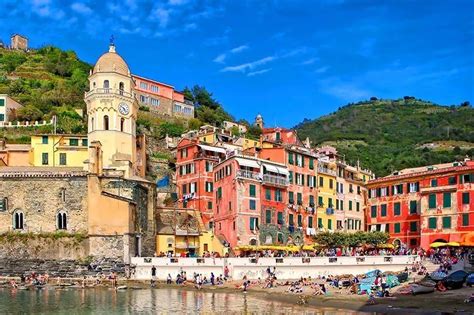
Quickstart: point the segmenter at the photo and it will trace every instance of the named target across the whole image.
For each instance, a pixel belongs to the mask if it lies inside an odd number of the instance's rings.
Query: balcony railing
[[[287,186],[288,184],[289,183],[287,178],[285,177],[278,176],[266,174],[264,174],[263,177],[263,182],[267,184],[271,184],[281,186]]]
[[[89,96],[95,94],[109,95],[110,94],[119,95],[132,98],[132,94],[123,90],[118,89],[106,88],[95,88],[88,92],[86,92],[86,96]]]
[[[333,176],[336,176],[336,171],[326,168],[322,167],[318,167],[318,173],[321,173]]]
[[[260,173],[244,170],[237,170],[237,177],[246,178],[256,180],[262,181],[262,177]]]

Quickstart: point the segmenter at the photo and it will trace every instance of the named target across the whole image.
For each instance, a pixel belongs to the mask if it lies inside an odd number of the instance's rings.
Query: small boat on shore
[[[468,276],[468,273],[463,270],[458,270],[448,275],[443,281],[444,285],[448,288],[453,289],[457,289],[462,288],[465,281]]]
[[[126,290],[128,287],[124,285],[123,286],[119,286],[118,285],[117,290]]]
[[[423,294],[430,293],[434,292],[435,288],[434,287],[430,287],[418,284],[412,284],[411,287],[411,291],[413,295]]]
[[[474,273],[473,273],[469,275],[466,280],[466,285],[470,287],[474,285]]]

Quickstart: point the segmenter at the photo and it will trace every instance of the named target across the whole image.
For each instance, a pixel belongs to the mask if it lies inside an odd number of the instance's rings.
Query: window
[[[356,202],[356,211],[359,212],[360,210],[360,203],[358,202]]]
[[[0,106],[5,106],[5,99],[0,99]]]
[[[455,185],[456,183],[456,177],[454,176],[450,177],[449,176],[448,183],[450,185]]]
[[[140,88],[143,89],[148,89],[148,84],[144,82],[140,82]]]
[[[207,161],[205,163],[205,171],[207,172],[211,172],[213,170],[213,166],[211,162]]]
[[[207,206],[207,207],[210,211],[211,209],[212,211],[213,205],[211,201],[208,201]]]
[[[218,188],[216,194],[217,192],[217,199],[223,198],[222,197],[222,187],[220,187]]]
[[[283,212],[278,212],[277,215],[277,222],[278,224],[282,224],[284,223],[283,220]]]
[[[415,200],[411,200],[410,203],[410,214],[416,214],[417,212],[417,201]]]
[[[88,139],[86,138],[87,139],[82,139],[82,146],[88,146]]]
[[[47,165],[49,164],[49,160],[48,153],[42,153],[42,165]]]
[[[24,228],[24,216],[23,212],[19,211],[15,211],[13,215],[13,229],[19,230],[23,230]]]
[[[314,169],[314,160],[311,156],[309,159],[309,169]]]
[[[294,164],[294,156],[292,152],[288,152],[288,163],[292,165]]]
[[[72,146],[78,146],[79,144],[79,139],[72,138],[70,139],[69,140],[69,145]]]
[[[275,201],[280,202],[284,201],[283,200],[283,198],[282,191],[278,189],[275,192]]]
[[[309,205],[310,207],[314,207],[315,205],[314,201],[314,197],[315,196],[311,195],[309,197]]]
[[[297,203],[298,205],[302,205],[303,203],[302,199],[302,195],[301,193],[297,193]]]
[[[160,105],[160,101],[159,99],[151,98],[150,97],[150,101],[151,105],[155,106],[159,106]]]
[[[62,230],[67,230],[67,217],[66,213],[61,211],[57,215],[57,229]]]
[[[122,132],[124,131],[125,119],[123,118],[121,118],[120,125],[120,131]]]
[[[276,138],[276,140],[277,142],[281,140],[281,136],[280,132],[276,132],[275,136]]]
[[[319,177],[319,185],[320,187],[324,187],[324,178],[323,177]]]
[[[370,189],[369,192],[369,198],[373,198],[376,197],[376,191],[378,191],[374,188],[372,189]]]
[[[208,192],[213,192],[213,182],[206,182],[205,185],[205,191]]]
[[[431,187],[437,187],[438,186],[438,182],[437,179],[432,179],[431,182]]]
[[[443,208],[447,208],[451,207],[451,194],[450,192],[446,192],[444,193],[443,194]]]
[[[289,171],[289,183],[292,184],[293,184],[293,171]]]
[[[399,216],[401,213],[401,206],[400,202],[396,202],[398,203],[394,203],[394,216]]]
[[[271,200],[271,191],[268,187],[265,191],[265,196],[266,200]]]
[[[256,210],[256,200],[249,200],[249,206],[250,210]]]
[[[329,188],[332,189],[333,189],[333,179],[330,179],[329,182]]]
[[[157,93],[159,92],[159,87],[155,85],[151,85],[151,91]]]
[[[462,226],[469,226],[469,213],[463,213],[462,216]]]
[[[344,201],[342,200],[340,200],[340,210],[344,210]]]
[[[318,218],[318,228],[323,228],[322,218]]]
[[[266,217],[265,215],[266,221],[265,220],[266,224],[271,224],[271,210],[266,210]]]
[[[323,201],[323,197],[321,196],[319,196],[318,199],[318,205],[319,207],[323,207],[324,205]]]
[[[382,187],[384,188],[381,188],[380,192],[380,196],[383,197],[387,196],[387,189],[388,191],[387,187]]]
[[[60,165],[67,165],[67,162],[66,153],[60,153],[59,156],[60,160],[59,163],[60,161]]]
[[[353,185],[351,184],[349,184],[349,192],[352,193],[353,193]]]
[[[349,200],[349,210],[352,211],[352,200]]]
[[[92,132],[95,128],[95,122],[93,116],[91,119],[91,128],[90,128]]]
[[[417,223],[416,221],[412,221],[411,223],[410,221],[410,231],[412,232],[416,232],[417,230]]]
[[[289,226],[294,226],[294,216],[293,214],[289,214]]]
[[[6,198],[0,198],[0,212],[4,212],[7,211],[8,205],[8,199]]]
[[[289,198],[289,203],[292,204],[294,203],[294,192],[292,192],[290,191],[288,196]]]
[[[410,193],[418,192],[419,190],[419,183],[417,182],[415,183],[411,183],[407,184],[409,185],[408,189]]]
[[[109,117],[106,115],[104,115],[103,120],[103,129],[105,130],[109,130]]]
[[[383,217],[387,216],[387,206],[388,205],[384,204],[382,205],[381,206],[381,216]]]
[[[470,202],[470,193],[468,192],[464,192],[462,195],[462,204],[469,204]]]
[[[298,227],[302,227],[302,215],[298,215],[297,219]]]
[[[250,197],[256,197],[256,186],[251,184],[249,187],[249,193]]]
[[[120,95],[123,95],[124,88],[124,84],[125,83],[121,82],[120,81],[119,86]]]
[[[258,229],[258,218],[252,217],[250,219],[250,230],[254,230]]]
[[[435,217],[432,217],[428,218],[428,227],[431,229],[436,229],[437,227],[437,218]]]
[[[357,186],[357,194],[360,195],[361,194],[361,190],[360,186]]]
[[[48,144],[48,136],[42,136],[42,144]]]
[[[328,198],[328,206],[329,208],[333,208],[333,202],[332,198]]]
[[[371,206],[371,218],[376,218],[377,216],[377,206],[373,205],[375,206]]]
[[[444,217],[443,216],[442,221],[443,228],[447,228],[450,229],[451,227],[451,217]]]
[[[435,209],[436,207],[436,194],[430,194],[429,197],[429,209]]]
[[[332,230],[332,219],[328,219],[328,229],[331,230]]]
[[[308,218],[308,226],[309,228],[313,228],[313,218],[314,217],[310,216]]]
[[[109,89],[109,81],[108,80],[104,80],[103,84],[103,88],[105,89]]]
[[[400,227],[400,223],[395,223],[394,226],[394,233],[400,233],[401,228]]]

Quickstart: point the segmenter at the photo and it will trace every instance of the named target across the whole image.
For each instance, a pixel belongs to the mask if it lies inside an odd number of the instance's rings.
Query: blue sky
[[[305,118],[315,118],[333,111],[342,105],[376,96],[380,98],[396,98],[409,95],[447,105],[460,103],[466,100],[474,102],[474,0],[434,1],[376,1],[322,0],[318,1],[278,0],[202,1],[182,0],[144,1],[135,0],[107,1],[0,0],[0,38],[7,42],[11,33],[17,32],[28,36],[33,47],[49,44],[76,51],[81,59],[93,63],[106,50],[110,36],[114,35],[118,51],[126,60],[134,73],[173,85],[178,89],[197,84],[206,86],[233,116],[252,121],[257,113],[263,114],[267,126],[293,126]]]

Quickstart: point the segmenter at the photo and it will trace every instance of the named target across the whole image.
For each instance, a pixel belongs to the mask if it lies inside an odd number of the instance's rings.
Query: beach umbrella
[[[435,248],[442,247],[447,245],[447,243],[441,242],[433,242],[435,243],[431,243],[430,246],[431,248]]]
[[[446,246],[457,247],[461,246],[460,245],[460,243],[456,242],[450,242],[446,244]]]
[[[394,249],[394,245],[392,244],[382,244],[377,246],[378,248],[389,249]]]

